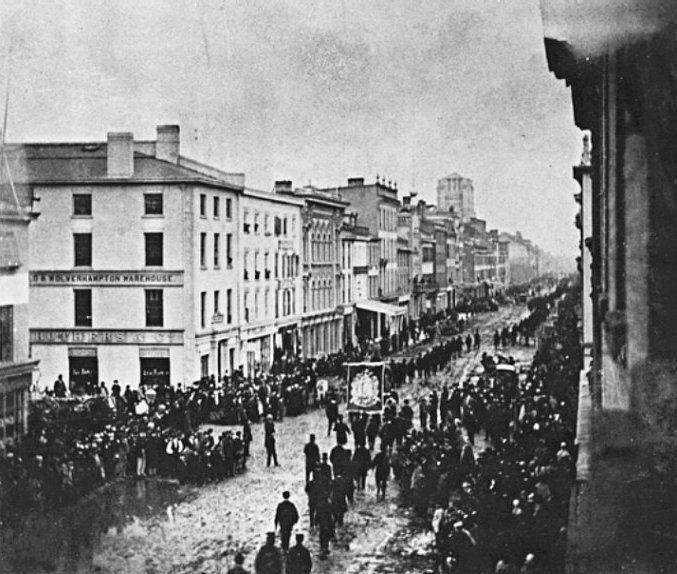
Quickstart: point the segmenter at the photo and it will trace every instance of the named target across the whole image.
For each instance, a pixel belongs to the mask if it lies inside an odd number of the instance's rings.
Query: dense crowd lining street
[[[314,411],[276,423],[277,449],[280,466],[267,467],[263,425],[253,425],[252,455],[246,472],[232,480],[207,485],[191,500],[167,509],[166,517],[134,521],[120,531],[105,535],[94,555],[94,565],[104,572],[220,572],[232,566],[236,551],[246,554],[245,566],[251,568],[256,550],[264,541],[266,532],[273,530],[275,509],[283,491],[289,491],[301,517],[295,529],[306,534],[305,540],[316,560],[320,553],[316,532],[310,529],[305,486],[303,447],[311,433],[316,434],[320,450],[328,453],[335,444],[334,436],[326,437],[326,418],[323,409]],[[399,506],[395,481],[390,480],[385,502],[377,501],[374,480],[370,473],[365,492],[357,490],[354,504],[346,516],[344,526],[337,529],[336,541],[328,558],[321,566],[324,572],[397,571],[398,558],[385,552],[387,544],[408,524],[408,511]],[[524,306],[513,306],[475,317],[468,326],[469,331],[479,330],[481,341],[480,349],[464,352],[424,386],[418,381],[399,389],[401,401],[408,397],[414,405],[419,397],[446,383],[463,381],[480,363],[482,352],[493,352],[493,335],[496,330],[523,319],[527,312]],[[528,362],[534,347],[516,347],[505,351],[519,361]],[[217,434],[227,429],[219,426],[211,426]]]

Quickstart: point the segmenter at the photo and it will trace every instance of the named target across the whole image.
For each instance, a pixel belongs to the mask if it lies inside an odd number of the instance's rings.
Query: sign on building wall
[[[142,271],[94,271],[90,272],[72,271],[34,271],[30,273],[29,280],[31,286],[63,286],[67,285],[78,286],[128,286],[132,287],[141,286],[183,286],[183,271],[156,271],[152,272]]]
[[[100,329],[96,330],[54,329],[30,329],[30,344],[89,344],[112,345],[183,345],[183,330],[148,331]]]

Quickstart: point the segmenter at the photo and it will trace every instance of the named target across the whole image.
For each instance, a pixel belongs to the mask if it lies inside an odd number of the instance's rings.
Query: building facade
[[[322,190],[309,186],[292,190],[292,184],[288,181],[278,181],[275,185],[276,193],[297,198],[303,201],[302,218],[303,233],[302,242],[303,287],[301,321],[302,355],[304,359],[313,358],[338,352],[343,346],[344,309],[342,296],[343,288],[343,280],[351,281],[351,274],[344,275],[343,247],[340,236],[346,203],[342,201],[337,191],[330,189]],[[349,314],[351,308],[346,304]]]
[[[239,334],[241,367],[247,376],[259,370],[267,370],[284,356],[296,358],[301,350],[301,321],[303,298],[301,267],[302,239],[304,235],[301,212],[303,201],[290,196],[244,188],[240,204],[241,221],[240,278],[241,292],[240,303],[241,323]]]
[[[27,430],[28,418],[28,402],[38,361],[31,357],[29,349],[29,287],[28,283],[29,227],[34,218],[31,205],[30,189],[20,188],[18,193],[7,176],[6,166],[0,168],[2,175],[0,193],[0,446],[15,444]]]
[[[206,374],[225,372],[237,366],[237,234],[239,197],[244,176],[222,172],[181,156],[178,126],[158,126],[156,141],[135,141],[130,133],[110,133],[106,142],[63,144],[21,144],[13,147],[17,180],[32,187],[42,215],[31,229],[30,266],[30,340],[33,357],[40,359],[43,383],[61,374],[75,389],[115,379],[132,386],[162,382],[191,382]]]
[[[590,132],[591,149],[573,173],[580,183],[582,212],[577,219],[581,234],[584,306],[582,337],[587,348],[581,364],[577,436],[578,448],[577,479],[572,499],[567,560],[568,572],[656,572],[672,570],[677,562],[674,539],[677,534],[672,483],[676,461],[674,421],[677,416],[677,388],[674,383],[677,370],[677,300],[673,295],[677,272],[677,235],[675,199],[677,175],[677,92],[674,79],[677,73],[677,15],[674,3],[655,1],[573,3],[560,0],[541,0],[546,47],[549,69],[571,86],[575,125]]]

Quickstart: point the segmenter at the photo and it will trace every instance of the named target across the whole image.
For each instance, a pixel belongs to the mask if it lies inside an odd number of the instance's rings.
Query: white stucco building
[[[9,148],[16,181],[31,186],[41,215],[30,231],[30,343],[33,358],[39,359],[43,383],[50,383],[59,374],[76,385],[118,379],[122,385],[165,381],[189,383],[207,374],[222,374],[240,364],[238,337],[238,232],[244,176],[226,173],[180,156],[179,126],[158,126],[156,141],[134,141],[131,133],[109,133],[107,142],[83,143],[18,144]]]

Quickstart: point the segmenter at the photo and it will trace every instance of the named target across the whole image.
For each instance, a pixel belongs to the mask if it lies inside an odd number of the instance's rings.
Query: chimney
[[[109,132],[107,136],[107,173],[108,177],[119,178],[131,178],[134,174],[134,140],[132,132]]]
[[[274,193],[292,193],[292,181],[288,180],[279,180],[274,182]]]
[[[411,203],[411,196],[407,195],[405,196],[403,196],[402,200],[403,206],[409,206]]]
[[[157,137],[155,159],[166,161],[175,164],[179,164],[180,146],[180,127],[177,125],[159,125],[156,129]]]
[[[358,178],[349,178],[347,184],[348,187],[357,187],[364,186],[364,179],[365,178],[362,177]]]

